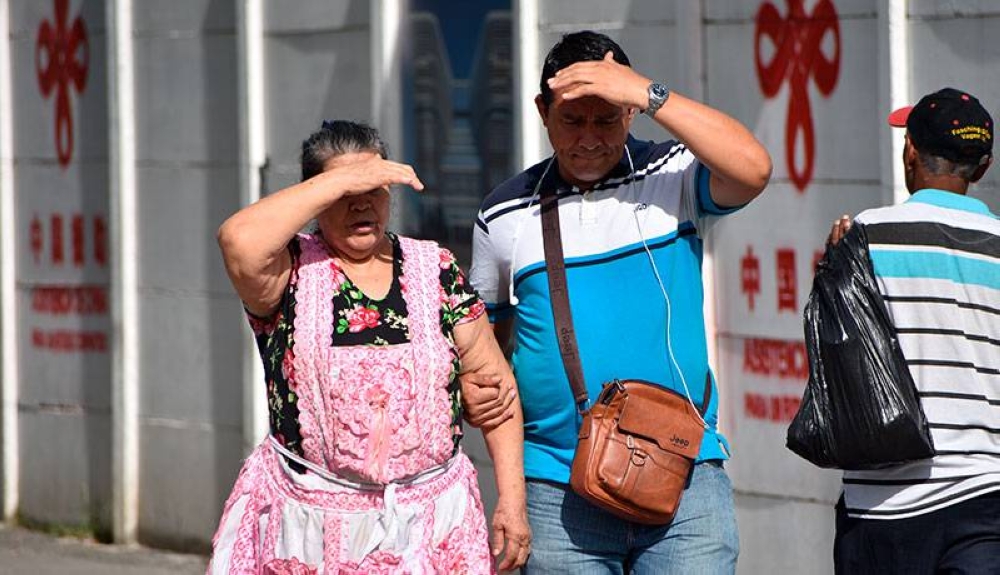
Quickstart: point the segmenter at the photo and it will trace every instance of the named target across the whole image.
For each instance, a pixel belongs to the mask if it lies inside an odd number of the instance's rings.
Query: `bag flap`
[[[704,433],[704,428],[696,417],[693,408],[687,399],[662,388],[651,387],[648,383],[640,386],[630,386],[617,424],[621,431],[656,442],[661,449],[693,459],[697,458]]]

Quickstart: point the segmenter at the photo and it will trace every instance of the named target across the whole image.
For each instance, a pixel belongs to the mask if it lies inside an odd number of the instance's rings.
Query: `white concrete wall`
[[[756,50],[768,61],[776,51],[767,41],[755,46],[757,16],[765,1],[711,0],[513,2],[522,37],[514,39],[527,70],[517,81],[536,93],[541,59],[562,33],[587,28],[606,32],[621,43],[639,72],[730,113],[751,128],[772,152],[776,171],[765,196],[714,230],[706,276],[712,289],[708,309],[722,399],[722,424],[735,453],[728,467],[734,481],[741,532],[740,573],[830,573],[834,504],[839,489],[838,473],[814,469],[784,449],[785,429],[804,384],[801,314],[810,287],[813,261],[833,217],[889,202],[899,184],[891,167],[897,160],[884,118],[891,101],[905,101],[949,84],[977,93],[994,115],[1000,111],[1000,49],[992,39],[1000,33],[1000,6],[984,0],[910,0],[900,13],[908,39],[901,53],[889,54],[889,0],[833,0],[840,53],[833,89],[825,93],[812,78],[806,84],[815,144],[811,177],[803,184],[790,178],[786,131],[792,94],[787,76],[774,96],[763,93],[755,64]],[[185,0],[171,3],[135,2],[133,24],[136,123],[139,367],[138,539],[159,546],[205,548],[247,446],[257,443],[243,399],[245,384],[261,395],[264,386],[246,371],[246,323],[222,267],[213,235],[220,222],[241,206],[241,125],[237,0]],[[103,334],[110,346],[116,331],[106,311],[54,313],[33,305],[37,291],[84,288],[108,295],[110,266],[96,256],[95,219],[109,223],[109,109],[105,2],[69,0],[67,21],[84,20],[90,47],[86,88],[69,92],[75,139],[68,162],[57,156],[56,95],[42,96],[36,68],[36,39],[43,21],[55,22],[54,1],[8,0],[9,30],[0,31],[10,51],[11,90],[0,95],[13,136],[0,167],[13,183],[14,223],[0,232],[15,242],[16,331],[2,335],[16,350],[16,437],[3,436],[6,486],[17,486],[5,505],[30,520],[112,530],[113,359],[109,349],[55,349],[41,342],[51,332]],[[298,180],[300,141],[327,117],[379,123],[398,155],[402,138],[395,127],[398,79],[376,62],[392,61],[392,27],[380,19],[398,17],[406,3],[373,4],[365,0],[268,0],[262,3],[264,145],[267,161],[260,187],[265,194]],[[470,432],[464,446],[478,465],[486,508],[496,501],[491,466],[478,432]],[[522,125],[527,165],[549,152],[544,130],[532,110]],[[972,193],[1000,210],[1000,172],[995,170]],[[52,215],[62,217],[63,263],[53,257]],[[73,218],[83,216],[83,259],[74,262]],[[664,137],[647,118],[638,118],[633,133],[642,138]],[[743,267],[756,260],[758,282],[751,304]],[[779,276],[778,252],[794,254],[794,268]],[[828,31],[819,48],[830,59],[838,46]],[[780,288],[795,284],[787,306],[778,306]],[[904,61],[901,88],[887,78]],[[37,218],[41,234],[33,251],[32,223]],[[794,151],[794,166],[805,166],[802,146]],[[788,3],[770,0],[783,19]],[[804,2],[811,16],[818,0]]]
[[[720,223],[713,236],[717,341],[719,348],[717,373],[722,389],[725,429],[735,451],[729,468],[736,492],[742,549],[739,567],[741,573],[785,572],[822,573],[832,572],[833,506],[839,490],[839,474],[816,469],[784,448],[786,430],[807,378],[801,312],[808,296],[815,253],[821,251],[830,220],[843,213],[854,213],[881,202],[879,134],[885,125],[878,104],[876,9],[873,2],[834,2],[838,17],[819,45],[827,60],[836,61],[839,29],[839,64],[832,92],[823,93],[811,75],[807,82],[806,97],[815,136],[811,177],[803,188],[793,180],[791,172],[809,174],[801,135],[790,166],[787,151],[786,127],[796,112],[790,110],[793,98],[802,106],[804,98],[793,96],[790,76],[786,74],[777,93],[769,99],[760,86],[755,60],[756,50],[767,63],[776,51],[772,41],[755,46],[756,17],[764,2],[709,2],[705,13],[707,102],[737,117],[754,131],[771,153],[775,168],[767,191],[749,207]],[[743,262],[757,261],[759,288],[752,301],[743,288]],[[778,362],[758,364],[753,360],[767,358],[766,349],[788,354],[793,364],[783,367]],[[778,268],[779,251],[795,258],[790,277],[782,278]],[[779,306],[779,284],[795,288]],[[784,19],[788,17],[786,3],[773,3]]]
[[[908,4],[908,32],[910,40],[910,92],[915,100],[921,95],[946,86],[962,88],[977,96],[995,119],[1000,115],[1000,51],[996,38],[1000,31],[1000,3],[983,0],[910,0]],[[969,194],[986,202],[994,213],[1000,212],[1000,172],[995,164],[979,184]]]
[[[789,413],[763,418],[752,416],[747,397],[777,398],[800,395],[804,379],[800,374],[780,375],[780,369],[765,373],[747,368],[746,341],[763,338],[791,343],[802,340],[801,312],[811,284],[812,253],[821,249],[831,220],[841,213],[855,214],[862,209],[891,202],[894,180],[879,164],[900,162],[885,144],[903,138],[900,131],[891,132],[884,119],[889,110],[885,97],[887,59],[884,22],[889,3],[839,0],[833,3],[839,18],[841,52],[839,78],[832,92],[824,96],[810,80],[809,95],[816,138],[815,170],[811,183],[799,192],[789,181],[784,130],[790,89],[787,81],[775,99],[761,99],[753,59],[754,16],[759,4],[708,2],[706,37],[720,40],[708,43],[708,102],[747,120],[771,151],[775,162],[775,174],[765,196],[716,231],[715,250],[720,358],[719,373],[729,399],[726,411],[735,452],[731,469],[737,491],[743,550],[739,571],[746,573],[778,572],[825,573],[832,572],[833,505],[839,493],[839,472],[816,470],[783,448]],[[910,40],[902,57],[910,59],[908,94],[890,94],[900,102],[913,102],[922,95],[950,84],[975,92],[995,115],[1000,97],[995,79],[1000,65],[997,48],[988,39],[998,28],[998,9],[981,2],[910,2],[905,14]],[[775,302],[779,282],[775,261],[778,248],[795,251],[797,297],[795,312],[778,310]],[[747,296],[741,289],[741,260],[750,245],[759,259],[761,285],[754,311],[749,309]],[[972,193],[997,207],[997,176],[994,172]],[[824,53],[832,57],[832,38],[825,38]]]
[[[243,320],[239,304],[235,302],[213,238],[220,223],[239,206],[238,175],[238,126],[235,3],[228,0],[186,0],[172,3],[135,4],[133,26],[136,121],[136,175],[138,227],[139,385],[139,488],[138,535],[141,540],[176,546],[191,541],[203,542],[218,522],[218,509],[228,493],[242,453],[241,353]]]
[[[3,39],[10,42],[13,179],[15,198],[15,230],[3,230],[16,236],[17,333],[3,335],[16,340],[20,372],[18,418],[19,440],[19,512],[34,521],[87,525],[103,531],[110,528],[110,431],[110,323],[107,311],[56,310],[34,305],[45,292],[58,299],[81,287],[107,295],[109,276],[107,260],[100,262],[94,258],[94,218],[108,219],[104,6],[100,1],[70,1],[65,26],[83,21],[90,59],[82,47],[75,57],[85,68],[83,89],[67,85],[68,107],[64,109],[72,126],[72,145],[64,131],[62,162],[57,149],[56,123],[59,82],[44,96],[38,70],[58,66],[55,50],[42,49],[43,54],[36,62],[36,46],[42,26],[57,29],[60,25],[51,2],[12,2],[9,6],[9,35]],[[82,350],[70,341],[83,333],[94,335],[97,349]],[[83,225],[74,233],[73,220],[79,216]],[[32,242],[32,226],[35,221],[38,244]]]
[[[138,461],[132,461],[139,479],[135,535],[144,543],[205,550],[246,449],[261,438],[244,436],[245,318],[222,267],[214,235],[219,224],[240,206],[240,121],[237,30],[238,0],[186,0],[172,3],[134,3],[128,34],[132,38],[135,112],[135,165],[137,197],[138,299]],[[18,230],[3,230],[14,236],[18,255],[16,270],[17,332],[3,335],[15,339],[20,376],[17,388],[16,428],[20,436],[4,442],[4,449],[18,451],[18,469],[4,470],[21,480],[11,507],[27,521],[89,527],[108,536],[113,530],[112,430],[113,332],[109,313],[54,313],[32,309],[33,295],[41,288],[93,287],[108,296],[109,262],[73,262],[73,217],[84,216],[84,248],[90,258],[94,216],[109,225],[109,107],[104,3],[85,0],[69,1],[67,23],[83,19],[89,41],[87,87],[68,93],[75,136],[70,158],[60,163],[55,140],[55,94],[43,97],[36,76],[36,38],[43,20],[56,24],[54,2],[10,1],[8,41],[12,81],[13,146],[2,153],[11,159]],[[348,118],[373,122],[371,2],[334,2],[264,2],[265,130],[270,170],[263,173],[262,189],[272,191],[298,179],[299,142],[325,118]],[[107,340],[101,350],[53,350],[31,339],[37,331],[101,333]],[[63,262],[58,262],[50,247],[52,216],[62,217]],[[31,225],[36,216],[41,230],[38,260],[31,250]],[[263,382],[253,382],[254,393],[264,394]]]
[[[370,3],[362,0],[350,0],[334,3],[320,1],[300,2],[293,0],[265,1],[264,23],[265,29],[265,58],[267,101],[267,144],[269,164],[265,189],[273,191],[298,181],[300,177],[299,158],[302,140],[320,127],[322,119],[344,119],[372,122],[371,89]]]

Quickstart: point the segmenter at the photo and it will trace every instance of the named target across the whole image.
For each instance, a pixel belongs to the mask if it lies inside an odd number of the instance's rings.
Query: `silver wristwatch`
[[[648,90],[648,105],[643,113],[652,118],[667,100],[670,95],[669,89],[663,84],[654,82],[649,85]]]

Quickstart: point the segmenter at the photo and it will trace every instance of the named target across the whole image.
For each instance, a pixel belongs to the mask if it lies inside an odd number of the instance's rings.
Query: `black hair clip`
[[[331,130],[335,128],[335,124],[333,121],[327,120],[323,120],[322,122],[321,129],[329,129]]]

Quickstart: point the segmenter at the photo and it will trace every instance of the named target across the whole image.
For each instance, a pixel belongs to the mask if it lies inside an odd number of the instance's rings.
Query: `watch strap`
[[[642,112],[646,115],[652,118],[656,113],[664,104],[670,96],[670,91],[663,83],[653,82],[647,87],[648,101],[647,108]]]

